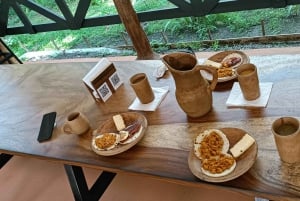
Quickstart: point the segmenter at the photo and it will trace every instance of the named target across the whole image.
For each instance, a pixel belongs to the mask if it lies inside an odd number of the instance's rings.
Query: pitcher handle
[[[207,71],[208,73],[212,74],[213,78],[210,85],[210,89],[213,90],[214,90],[217,84],[218,78],[217,69],[216,67],[208,66],[201,65],[197,65],[196,67],[198,71],[203,70]]]

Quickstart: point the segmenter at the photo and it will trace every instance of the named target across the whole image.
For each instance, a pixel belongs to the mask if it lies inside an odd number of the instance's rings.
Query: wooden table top
[[[179,107],[175,98],[175,85],[172,77],[168,73],[164,78],[156,80],[152,75],[154,68],[161,65],[161,61],[146,61],[114,62],[118,72],[124,83],[112,97],[105,103],[96,103],[83,84],[82,78],[96,63],[29,64],[17,65],[0,65],[0,152],[30,157],[34,157],[67,164],[90,167],[115,172],[127,172],[155,176],[175,182],[196,186],[206,185],[218,188],[222,187],[231,188],[255,195],[260,195],[273,200],[281,200],[300,197],[300,164],[288,164],[281,162],[277,153],[274,140],[270,129],[272,121],[281,116],[299,116],[300,112],[300,78],[300,63],[295,58],[288,61],[279,56],[250,58],[258,67],[260,82],[274,82],[267,108],[227,108],[225,103],[230,93],[233,81],[219,84],[213,94],[213,109],[205,116],[195,119],[189,119]],[[139,71],[148,74],[152,86],[169,86],[171,90],[155,112],[139,112],[146,116],[149,126],[143,139],[135,146],[129,150],[118,155],[108,157],[96,155],[90,148],[91,134],[80,136],[63,134],[61,128],[68,114],[74,111],[81,111],[89,118],[92,128],[96,128],[113,115],[124,112],[128,112],[128,107],[136,97],[128,82],[128,78]],[[193,175],[188,166],[188,154],[192,147],[192,140],[200,131],[209,128],[222,128],[225,127],[233,127],[243,129],[249,133],[256,139],[258,146],[258,154],[255,164],[248,172],[236,179],[227,182],[215,184],[204,182]],[[54,131],[51,141],[40,143],[36,141],[43,113],[57,111],[57,125]],[[266,59],[272,61],[272,65],[264,60]]]

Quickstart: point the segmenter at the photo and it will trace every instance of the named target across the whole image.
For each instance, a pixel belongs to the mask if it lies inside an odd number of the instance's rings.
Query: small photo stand
[[[104,58],[103,58],[88,72],[82,80],[94,99],[98,102],[106,102],[113,94],[122,84],[123,83],[118,74],[114,65],[108,59]]]

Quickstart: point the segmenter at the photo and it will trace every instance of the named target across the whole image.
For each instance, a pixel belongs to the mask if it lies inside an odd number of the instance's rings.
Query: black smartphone
[[[52,134],[55,124],[56,116],[56,112],[49,112],[51,113],[44,114],[42,120],[39,133],[37,140],[40,142],[46,141],[47,140],[51,138]]]

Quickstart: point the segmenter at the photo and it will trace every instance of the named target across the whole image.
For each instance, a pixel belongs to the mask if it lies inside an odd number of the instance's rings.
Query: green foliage
[[[163,32],[177,37],[179,43],[181,33],[196,33],[199,40],[207,40],[208,36],[208,31],[212,33],[222,27],[227,27],[231,32],[244,33],[251,29],[251,26],[260,25],[263,20],[267,29],[273,33],[278,33],[282,30],[279,26],[279,22],[285,18],[300,14],[300,5],[294,5],[286,8],[272,9],[263,9],[237,12],[214,14],[201,17],[187,17],[172,19],[151,21],[141,23],[141,24],[147,35],[160,33]],[[31,35],[27,34],[12,36],[6,36],[4,39],[17,55],[19,56],[28,51],[35,51],[53,49],[66,49],[80,47],[87,42],[89,47],[111,46],[115,45],[113,41],[122,40],[121,33],[125,31],[123,24],[119,25],[114,25],[86,28],[79,30],[70,30],[42,33]],[[92,0],[90,9],[88,11],[87,17],[110,15],[117,13],[112,0]],[[134,8],[137,12],[156,10],[163,8],[174,8],[173,4],[166,0],[159,1],[155,0],[132,0]],[[24,5],[20,8],[28,15],[30,19],[34,19],[34,24],[44,23],[44,19],[37,13],[28,9]],[[60,12],[54,1],[44,0],[35,0],[36,3],[40,4],[54,12],[60,13]],[[14,11],[10,9],[9,16],[11,26],[20,26],[21,24]],[[67,4],[71,5],[71,9],[74,14],[77,7],[79,0],[66,0]],[[156,38],[149,42],[162,50],[165,49],[156,45],[163,42],[162,36],[161,39]],[[211,47],[216,50],[219,48],[218,42],[214,42]]]
[[[159,9],[163,7],[163,8],[167,8],[174,7],[169,1],[165,0],[159,0],[161,1],[153,0],[134,0],[136,1],[132,1],[134,9],[138,12],[142,11],[155,10]]]
[[[214,41],[212,45],[212,49],[215,51],[218,51],[219,47],[219,42],[218,41]]]
[[[288,16],[299,15],[300,13],[300,5],[291,5],[287,7],[287,10]]]

